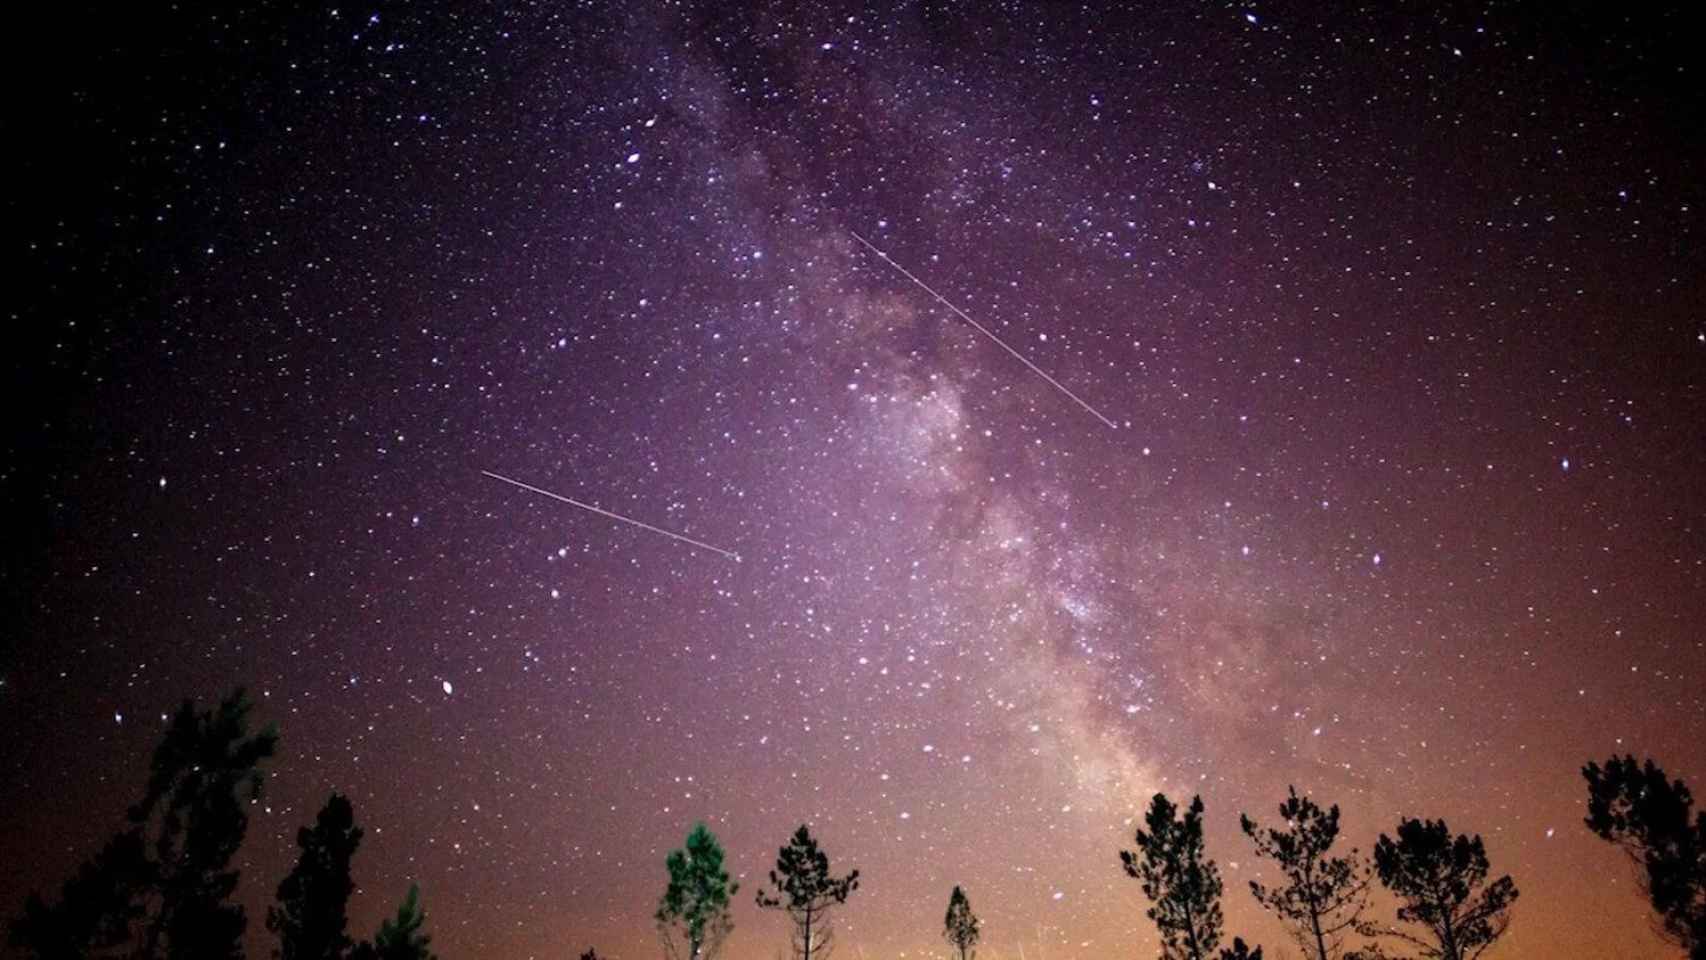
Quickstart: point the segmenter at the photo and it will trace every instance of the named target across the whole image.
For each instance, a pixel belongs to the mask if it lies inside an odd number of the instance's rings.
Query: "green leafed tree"
[[[1654,909],[1658,934],[1686,951],[1691,960],[1706,960],[1706,811],[1694,811],[1692,794],[1682,780],[1670,780],[1663,769],[1650,760],[1639,766],[1632,755],[1610,758],[1603,767],[1591,762],[1582,770],[1589,788],[1587,825],[1596,835],[1619,846],[1639,867],[1643,891]]]
[[[297,843],[301,850],[296,865],[277,888],[277,905],[269,908],[266,924],[281,940],[276,955],[280,960],[342,960],[353,946],[347,932],[347,904],[354,887],[349,866],[364,832],[354,824],[353,809],[348,799],[334,792],[317,816],[315,826],[298,830]]]
[[[971,960],[975,955],[975,947],[981,937],[979,918],[973,913],[967,897],[960,886],[956,885],[952,891],[945,916],[944,937],[956,950],[960,960]]]
[[[826,960],[833,946],[833,930],[830,920],[830,909],[843,903],[859,885],[859,870],[854,870],[845,876],[837,877],[830,872],[828,857],[819,847],[806,825],[801,825],[787,844],[779,850],[775,868],[769,873],[770,891],[759,890],[756,898],[759,908],[784,910],[792,923],[791,944],[793,955],[800,960]]]
[[[1257,856],[1275,862],[1285,881],[1272,887],[1252,880],[1249,888],[1257,901],[1283,921],[1307,956],[1319,960],[1331,960],[1343,956],[1345,934],[1355,931],[1367,903],[1370,876],[1354,849],[1343,857],[1330,854],[1340,832],[1338,805],[1325,810],[1292,787],[1278,811],[1285,828],[1263,828],[1246,816],[1240,818],[1242,830],[1254,844]]]
[[[122,956],[135,960],[237,960],[247,919],[242,905],[231,902],[240,874],[230,865],[247,831],[249,806],[261,795],[260,764],[275,752],[278,736],[270,729],[252,735],[249,730],[251,703],[239,688],[212,710],[199,710],[187,700],[172,717],[151,759],[149,780],[142,800],[128,810],[129,827],[116,836],[63,887],[61,900],[52,905],[33,895],[12,931],[12,943],[30,955],[45,958]]]
[[[426,916],[419,902],[419,887],[412,883],[395,916],[383,921],[373,941],[360,943],[351,954],[353,960],[437,960],[430,948],[431,937],[423,929]]]
[[[1119,851],[1125,873],[1141,881],[1144,893],[1152,905],[1146,914],[1160,932],[1162,960],[1212,960],[1222,937],[1223,919],[1219,902],[1224,888],[1215,862],[1206,857],[1202,821],[1204,805],[1198,796],[1181,817],[1177,807],[1162,793],[1154,795],[1143,826],[1136,831],[1137,851]],[[1222,960],[1260,960],[1261,948],[1251,951],[1242,940],[1236,940],[1233,947],[1218,953]]]
[[[1480,836],[1452,835],[1444,821],[1401,819],[1395,840],[1382,833],[1374,851],[1375,868],[1382,884],[1400,900],[1396,916],[1407,928],[1362,923],[1358,932],[1377,939],[1405,944],[1426,960],[1473,960],[1494,945],[1508,927],[1510,910],[1519,892],[1508,874],[1488,883],[1490,864]],[[1376,947],[1354,957],[1379,957],[1385,955]]]
[[[724,853],[716,838],[703,822],[690,831],[683,848],[672,851],[666,857],[668,884],[654,915],[657,929],[669,960],[714,960],[733,927],[728,904],[739,888],[724,868]]]

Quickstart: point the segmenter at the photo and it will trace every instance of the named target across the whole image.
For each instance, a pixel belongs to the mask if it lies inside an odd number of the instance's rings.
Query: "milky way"
[[[1233,931],[1283,952],[1285,934],[1245,893],[1260,869],[1236,827],[1240,811],[1270,818],[1289,783],[1344,807],[1348,841],[1364,849],[1408,814],[1476,833],[1524,891],[1499,957],[1662,955],[1625,861],[1582,828],[1582,762],[1633,750],[1705,789],[1706,262],[1698,233],[1705,119],[1679,16],[1659,7],[1592,13],[1144,4],[1142,11],[1041,5],[528,5],[381,5],[46,15],[12,85],[36,91],[10,128],[13,379],[30,397],[8,417],[0,758],[0,906],[56,883],[113,828],[142,788],[162,712],[247,682],[283,739],[243,854],[251,955],[267,955],[263,908],[327,792],[347,792],[364,827],[352,923],[364,932],[417,880],[442,957],[652,957],[664,855],[702,818],[717,832],[741,881],[730,960],[774,957],[786,931],[747,899],[801,821],[865,881],[837,919],[843,960],[944,954],[940,916],[956,883],[984,920],[987,958],[1150,957],[1157,939],[1116,856],[1152,793],[1203,794]],[[713,546],[711,551],[489,479],[488,471]]]

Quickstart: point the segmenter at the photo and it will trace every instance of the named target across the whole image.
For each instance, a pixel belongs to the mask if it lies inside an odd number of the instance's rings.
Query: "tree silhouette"
[[[252,705],[240,688],[211,711],[199,711],[187,700],[171,720],[166,737],[153,756],[149,786],[143,800],[129,812],[133,824],[156,824],[152,853],[157,867],[158,911],[146,930],[142,957],[164,956],[170,960],[215,960],[241,957],[241,938],[247,923],[243,906],[228,902],[240,875],[228,865],[242,843],[248,823],[247,807],[262,795],[262,779],[257,765],[276,751],[277,734],[270,728],[251,737],[246,729]]]
[[[1257,856],[1276,861],[1286,881],[1282,886],[1270,887],[1251,880],[1250,891],[1263,907],[1272,911],[1286,924],[1306,954],[1320,960],[1342,956],[1342,933],[1355,929],[1367,904],[1369,876],[1354,849],[1344,858],[1328,855],[1339,834],[1339,809],[1336,804],[1326,811],[1291,787],[1288,798],[1278,807],[1286,829],[1261,828],[1247,816],[1240,816],[1241,829],[1253,841]]]
[[[200,711],[186,700],[172,718],[151,759],[150,777],[142,800],[128,810],[129,827],[115,837],[64,886],[60,903],[51,905],[32,895],[12,933],[12,942],[37,958],[79,957],[117,952],[136,960],[237,960],[247,919],[242,905],[229,902],[240,874],[229,866],[246,833],[249,804],[259,799],[262,785],[258,765],[276,751],[277,735],[270,728],[252,736],[247,729],[252,705],[240,687],[212,710]]]
[[[412,883],[394,918],[384,920],[372,942],[362,942],[351,954],[352,960],[436,960],[436,956],[429,948],[431,937],[423,932],[425,914],[419,903],[419,887]]]
[[[280,936],[280,947],[274,954],[281,960],[342,960],[353,946],[347,934],[347,902],[355,887],[350,874],[350,862],[364,832],[354,824],[353,811],[348,799],[334,792],[319,813],[313,828],[300,828],[296,839],[301,850],[297,864],[277,889],[278,906],[268,908],[266,926]]]
[[[1139,851],[1119,851],[1125,873],[1141,881],[1144,893],[1152,905],[1145,915],[1155,923],[1161,936],[1162,960],[1210,960],[1222,936],[1223,919],[1219,902],[1223,889],[1216,864],[1205,857],[1202,818],[1204,807],[1199,795],[1182,818],[1177,816],[1177,807],[1162,793],[1155,794],[1145,819],[1146,830],[1140,827],[1134,836]],[[1253,956],[1241,940],[1220,956]]]
[[[1657,916],[1657,929],[1662,937],[1686,950],[1691,960],[1706,960],[1706,811],[1694,811],[1692,794],[1681,780],[1672,781],[1650,758],[1640,767],[1632,755],[1610,758],[1603,768],[1591,762],[1582,769],[1589,788],[1588,815],[1584,822],[1596,835],[1619,846],[1643,870],[1642,886]]]
[[[801,960],[826,960],[833,947],[833,931],[828,913],[833,906],[842,904],[859,885],[859,870],[854,870],[843,878],[830,874],[827,855],[821,851],[805,824],[792,835],[789,844],[779,849],[775,868],[769,874],[769,881],[774,891],[770,895],[760,888],[755,899],[760,908],[785,910],[793,925],[791,944],[793,955]]]
[[[1221,950],[1219,960],[1263,960],[1263,949],[1259,946],[1251,950],[1241,938],[1234,937],[1233,947]]]
[[[44,960],[128,955],[136,923],[144,917],[143,895],[153,882],[154,865],[148,860],[140,828],[131,828],[113,837],[95,858],[81,865],[75,875],[64,883],[58,904],[48,904],[37,894],[30,894],[21,917],[12,924],[9,943],[29,955]]]
[[[956,885],[952,891],[944,921],[944,938],[957,950],[960,960],[970,960],[975,954],[974,948],[981,938],[980,921],[972,911],[968,899],[960,886]]]
[[[579,960],[601,960],[595,948],[590,947],[580,955]]]
[[[1397,928],[1361,923],[1358,930],[1366,936],[1398,940],[1418,950],[1426,960],[1472,960],[1494,944],[1509,926],[1509,910],[1519,893],[1508,874],[1486,884],[1490,865],[1480,836],[1451,835],[1445,822],[1401,819],[1396,842],[1382,833],[1373,852],[1376,869],[1382,884],[1401,900],[1397,919],[1423,928],[1420,936]],[[1352,957],[1383,957],[1378,947]]]
[[[732,882],[723,867],[724,851],[702,821],[687,836],[684,848],[671,851],[665,861],[670,880],[653,917],[669,960],[713,960],[733,927],[729,906],[731,896],[738,891],[738,883]]]

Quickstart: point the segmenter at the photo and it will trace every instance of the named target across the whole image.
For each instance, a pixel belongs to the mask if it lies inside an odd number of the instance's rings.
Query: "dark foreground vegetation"
[[[9,929],[10,947],[41,960],[240,960],[247,916],[232,898],[240,875],[231,865],[248,829],[247,807],[262,795],[261,766],[278,748],[276,731],[249,732],[250,703],[240,689],[210,710],[186,701],[172,718],[152,758],[147,785],[118,832],[63,885],[54,901],[33,894]],[[1271,826],[1241,815],[1240,824],[1256,855],[1278,867],[1280,883],[1249,883],[1249,893],[1281,922],[1308,960],[1476,960],[1504,935],[1520,891],[1510,875],[1495,876],[1481,836],[1453,833],[1443,820],[1402,818],[1391,835],[1381,833],[1368,859],[1354,849],[1338,852],[1339,808],[1324,808],[1292,788]],[[1692,960],[1706,960],[1706,811],[1695,811],[1689,789],[1650,760],[1617,757],[1582,768],[1588,789],[1587,829],[1623,850],[1633,861],[1658,934]],[[352,861],[363,836],[349,799],[333,792],[311,826],[298,830],[299,861],[279,885],[265,919],[278,960],[433,960],[418,888],[411,884],[395,913],[368,939],[356,941],[347,933]],[[1161,960],[1261,960],[1264,951],[1236,936],[1225,946],[1220,870],[1205,854],[1202,798],[1183,806],[1156,793],[1134,838],[1136,849],[1118,852],[1125,873],[1140,882],[1161,942]],[[724,850],[702,822],[666,857],[667,884],[653,915],[666,960],[715,960],[734,925],[730,906],[739,886],[723,867]],[[795,960],[826,960],[834,944],[833,916],[860,887],[858,870],[837,876],[808,826],[801,825],[781,850],[755,905],[787,915]],[[956,884],[949,897],[941,935],[960,960],[972,960],[983,930],[964,889]],[[1399,904],[1389,920],[1369,918],[1369,895],[1376,880]],[[580,960],[600,960],[590,948]]]

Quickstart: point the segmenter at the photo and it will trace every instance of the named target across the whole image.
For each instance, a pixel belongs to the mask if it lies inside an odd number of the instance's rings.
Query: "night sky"
[[[1231,934],[1290,949],[1244,888],[1259,871],[1236,824],[1241,810],[1271,821],[1288,783],[1344,808],[1346,842],[1366,850],[1404,814],[1478,833],[1523,891],[1498,958],[1665,957],[1625,859],[1583,828],[1583,762],[1629,750],[1706,789],[1706,97],[1679,5],[1016,4],[386,4],[38,10],[15,22],[4,138],[9,403],[0,476],[7,540],[0,580],[0,906],[60,882],[141,795],[163,711],[247,683],[283,740],[242,855],[252,957],[268,953],[263,910],[327,792],[347,792],[368,835],[355,861],[354,931],[366,935],[417,880],[441,956],[656,958],[652,920],[668,850],[704,818],[743,879],[727,960],[770,960],[785,943],[782,921],[749,899],[789,832],[808,821],[838,868],[865,879],[838,917],[840,960],[942,955],[941,916],[957,882],[984,920],[987,960],[1148,958],[1158,941],[1116,857],[1153,792],[1204,796]],[[863,246],[856,232],[1117,426],[1111,428]],[[486,470],[737,553],[739,561],[496,481]]]

